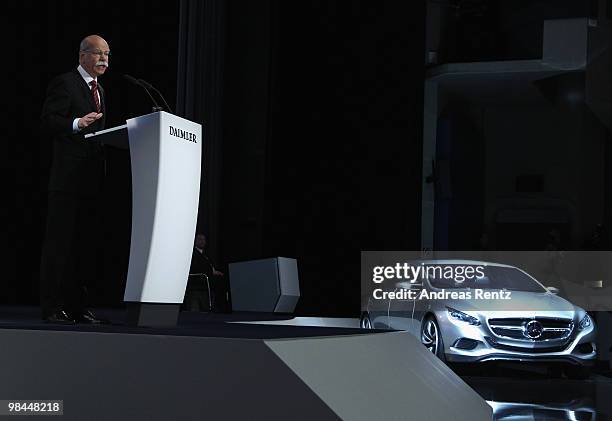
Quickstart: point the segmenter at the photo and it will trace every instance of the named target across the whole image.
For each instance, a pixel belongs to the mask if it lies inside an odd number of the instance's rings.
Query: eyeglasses
[[[98,50],[94,51],[88,50],[83,50],[81,51],[85,52],[102,57],[102,56],[109,57],[111,56],[111,52],[109,51],[101,52],[103,51]]]

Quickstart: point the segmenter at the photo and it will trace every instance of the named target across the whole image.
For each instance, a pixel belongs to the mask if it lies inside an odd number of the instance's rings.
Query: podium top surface
[[[87,134],[84,136],[87,141],[99,140],[103,145],[111,146],[116,148],[123,149],[129,149],[129,146],[127,130],[127,124],[123,125],[106,129],[96,132]]]
[[[127,129],[127,124],[122,125],[114,127],[95,132],[86,134],[84,137],[87,139],[90,138],[103,135],[105,134],[114,132],[120,130]]]

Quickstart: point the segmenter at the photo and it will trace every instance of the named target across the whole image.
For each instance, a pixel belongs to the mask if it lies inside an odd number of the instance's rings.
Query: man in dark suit
[[[90,242],[86,242],[86,234],[100,225],[100,199],[105,168],[104,153],[102,146],[98,141],[85,139],[84,134],[102,130],[105,124],[105,94],[97,79],[104,74],[109,64],[109,46],[104,39],[96,35],[90,35],[80,43],[78,68],[57,77],[49,84],[41,115],[41,126],[43,133],[53,141],[53,161],[50,176],[46,235],[42,252],[40,297],[43,320],[54,323],[103,323],[93,313],[85,308],[85,278],[91,278],[92,267],[86,263],[87,257],[93,255]]]
[[[214,266],[206,253],[206,236],[200,233],[196,235],[194,245],[190,269],[190,273],[201,273],[205,274],[209,277],[216,276],[223,276],[223,273],[215,269]]]
[[[210,309],[216,312],[224,312],[228,311],[227,288],[224,281],[224,273],[216,269],[206,253],[206,235],[198,233],[195,239],[190,269],[190,276],[185,299],[185,303],[189,309],[195,309],[200,310],[209,306],[204,301],[201,293],[206,292],[207,298],[210,298],[212,304]],[[202,273],[205,277],[198,276]]]

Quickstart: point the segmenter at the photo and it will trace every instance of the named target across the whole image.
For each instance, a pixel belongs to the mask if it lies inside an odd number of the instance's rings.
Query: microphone
[[[173,113],[172,109],[171,108],[159,90],[154,87],[154,86],[142,79],[138,79],[138,80],[142,85],[148,89],[152,90],[157,93],[164,103],[167,109],[172,113]]]
[[[135,78],[127,74],[124,74],[123,77],[130,82],[143,88],[147,94],[150,98],[154,105],[153,110],[155,112],[163,110],[163,107],[160,107],[156,100],[153,97],[150,92],[148,88],[138,80]]]

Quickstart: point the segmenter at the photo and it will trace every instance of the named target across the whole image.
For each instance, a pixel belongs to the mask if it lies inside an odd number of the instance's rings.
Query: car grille
[[[568,344],[557,346],[548,346],[540,348],[529,348],[517,346],[506,345],[497,343],[495,339],[490,337],[484,337],[489,345],[497,349],[525,353],[537,354],[542,353],[561,352],[567,348]]]
[[[573,330],[574,325],[571,319],[535,317],[537,318],[494,318],[488,320],[489,327],[494,334],[499,337],[521,340],[525,340],[533,342],[543,341],[560,340],[569,338]],[[528,323],[535,321],[539,323],[538,327],[541,331],[540,335],[533,334],[527,330]]]

